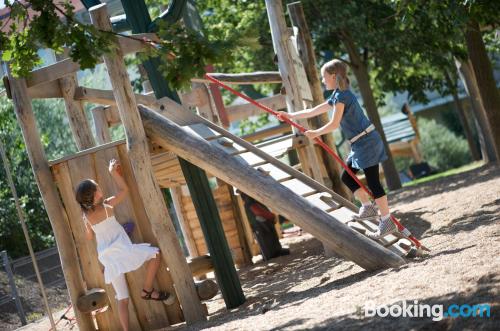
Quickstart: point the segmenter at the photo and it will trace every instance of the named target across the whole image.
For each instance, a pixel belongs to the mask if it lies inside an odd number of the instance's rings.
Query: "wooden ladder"
[[[279,160],[291,147],[291,136],[280,137],[272,141],[256,145],[244,140],[211,122],[196,115],[196,123],[183,126],[188,130],[208,141],[212,145],[224,150],[228,155],[238,158],[258,170],[272,177],[278,183],[288,188],[322,210],[324,212],[333,216],[347,225],[363,234],[376,231],[377,224],[369,220],[357,222],[352,221],[352,216],[358,212],[358,208],[353,203],[299,171]],[[377,241],[383,246],[400,255],[406,255],[407,251],[413,244],[398,233],[388,235]]]

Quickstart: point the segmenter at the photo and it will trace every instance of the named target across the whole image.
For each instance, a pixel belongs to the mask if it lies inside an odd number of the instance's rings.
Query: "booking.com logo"
[[[451,304],[445,309],[443,304],[436,304],[432,305],[419,303],[417,299],[412,302],[408,302],[404,300],[389,305],[375,305],[374,302],[367,302],[364,306],[364,317],[375,317],[373,316],[383,317],[391,316],[392,317],[430,317],[434,321],[439,321],[447,317],[457,318],[458,317],[465,317],[463,318],[474,317],[489,318],[491,315],[491,304],[478,304],[474,305],[464,304]]]

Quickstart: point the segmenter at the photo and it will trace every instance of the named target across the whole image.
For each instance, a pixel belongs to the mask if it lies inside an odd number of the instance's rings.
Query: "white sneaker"
[[[385,218],[387,219],[380,219],[378,230],[374,233],[367,233],[367,237],[374,239],[379,239],[384,237],[387,235],[397,232],[398,230],[396,226],[393,221],[389,218]]]
[[[360,209],[358,214],[353,216],[352,219],[354,221],[359,221],[371,219],[379,217],[378,216],[378,211],[377,207],[373,204],[368,204],[370,205],[362,205]]]

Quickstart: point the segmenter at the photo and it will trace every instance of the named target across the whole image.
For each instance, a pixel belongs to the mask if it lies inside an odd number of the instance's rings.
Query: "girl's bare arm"
[[[334,113],[332,118],[327,124],[322,127],[315,130],[310,130],[305,133],[306,136],[313,139],[318,136],[331,132],[338,128],[340,126],[340,122],[342,118],[345,106],[343,103],[337,102],[335,106]]]
[[[119,190],[117,194],[106,199],[105,203],[114,207],[115,206],[124,200],[128,193],[129,189],[127,185],[120,172],[120,164],[114,159],[110,161],[109,172],[117,184]]]
[[[94,238],[94,233],[89,223],[87,222],[85,222],[86,232],[86,239],[90,241]]]
[[[292,113],[283,112],[279,112],[279,116],[277,117],[285,117],[291,119],[301,119],[310,118],[321,114],[326,112],[331,109],[331,106],[327,103],[329,102],[325,102],[313,108],[300,111]]]

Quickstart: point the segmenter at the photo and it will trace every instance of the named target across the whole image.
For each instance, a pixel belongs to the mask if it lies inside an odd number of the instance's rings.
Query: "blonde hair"
[[[337,85],[340,90],[345,90],[349,89],[350,83],[349,79],[347,76],[347,65],[342,61],[337,59],[333,59],[323,65],[321,69],[322,73],[326,72],[330,74],[336,74],[336,79]]]

